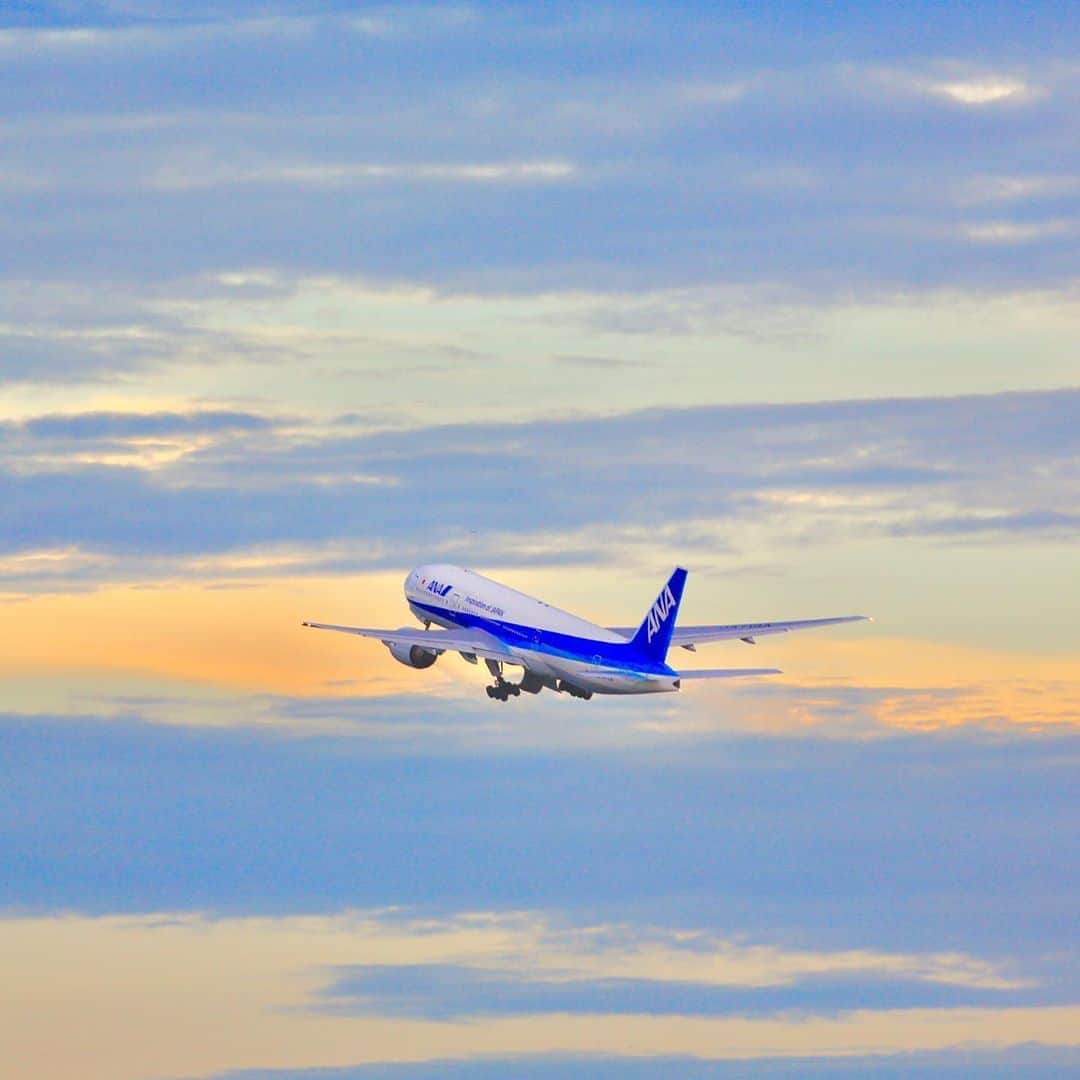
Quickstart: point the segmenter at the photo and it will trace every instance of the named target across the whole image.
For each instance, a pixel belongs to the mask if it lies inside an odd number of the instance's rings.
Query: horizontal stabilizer
[[[702,644],[715,641],[739,639],[753,643],[756,638],[766,635],[813,629],[861,621],[867,621],[869,617],[860,615],[798,620],[720,625],[676,627],[672,637],[672,645],[685,647],[691,644]]]
[[[781,674],[781,669],[765,668],[746,668],[742,669],[702,669],[679,672],[678,679],[710,679]]]
[[[692,646],[723,640],[740,640],[753,644],[759,636],[819,628],[861,621],[872,621],[871,617],[862,615],[785,621],[712,625],[678,626],[673,629],[670,643],[672,647],[681,647],[693,651]],[[634,627],[610,627],[612,631],[628,638],[634,634]]]

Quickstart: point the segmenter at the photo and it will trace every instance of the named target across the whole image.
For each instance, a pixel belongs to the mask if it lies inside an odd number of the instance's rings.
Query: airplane
[[[447,564],[428,564],[413,569],[403,583],[408,607],[424,628],[373,629],[303,621],[304,627],[346,633],[380,640],[398,662],[417,669],[429,668],[445,652],[456,652],[473,665],[482,657],[495,682],[486,688],[489,698],[504,701],[523,692],[536,694],[545,688],[586,700],[597,694],[637,694],[679,691],[686,680],[781,674],[778,668],[747,668],[674,670],[666,661],[670,647],[696,651],[696,645],[733,638],[752,644],[761,636],[865,620],[870,617],[859,615],[788,621],[675,627],[688,570],[677,567],[637,627],[602,627],[467,569]],[[504,678],[505,667],[522,668],[521,679],[515,683]]]

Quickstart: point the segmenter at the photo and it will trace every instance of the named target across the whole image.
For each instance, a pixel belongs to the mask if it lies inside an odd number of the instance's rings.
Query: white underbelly
[[[601,694],[634,694],[672,692],[679,689],[677,677],[625,671],[617,668],[609,668],[593,663],[552,657],[541,654],[531,654],[527,662],[530,669],[541,664],[556,678],[564,679],[582,689]]]

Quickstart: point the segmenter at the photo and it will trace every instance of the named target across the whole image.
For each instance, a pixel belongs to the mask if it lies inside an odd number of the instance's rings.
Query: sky
[[[1080,1076],[1080,623],[1076,618],[1080,557],[1080,16],[1074,4],[399,4],[13,1],[0,8],[0,1029],[6,1068],[33,1080],[490,1080]],[[642,699],[485,698],[486,673],[449,656],[425,672],[400,666],[376,643],[304,632],[301,619],[392,627],[409,622],[401,582],[418,562],[459,562],[605,625],[636,624],[675,564],[689,568],[685,622],[756,621],[867,612],[874,623],[702,649],[697,666],[778,666],[783,675]]]

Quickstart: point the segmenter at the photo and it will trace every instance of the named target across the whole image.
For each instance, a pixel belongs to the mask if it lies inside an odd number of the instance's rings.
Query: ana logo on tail
[[[659,596],[650,610],[647,617],[647,641],[651,643],[652,639],[659,630],[675,605],[675,599],[672,593],[670,586],[666,586]]]

